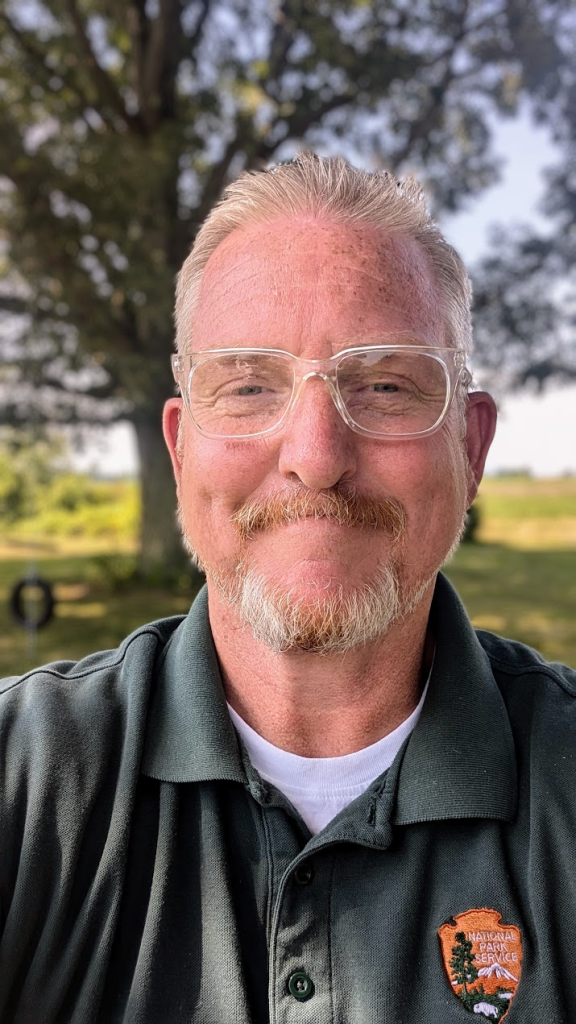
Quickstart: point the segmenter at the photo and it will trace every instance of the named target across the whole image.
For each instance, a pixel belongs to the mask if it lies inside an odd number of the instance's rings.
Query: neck
[[[427,628],[433,587],[424,597],[414,612],[376,641],[341,654],[321,655],[300,651],[277,654],[256,640],[251,630],[240,621],[236,610],[209,584],[209,607],[211,627],[222,673],[227,700],[237,713],[258,733],[276,746],[301,756],[316,757],[340,756],[361,749],[382,738],[403,722],[418,704],[432,659],[433,642]]]

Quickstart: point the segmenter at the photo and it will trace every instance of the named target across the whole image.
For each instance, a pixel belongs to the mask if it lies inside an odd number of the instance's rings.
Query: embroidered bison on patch
[[[497,1019],[499,1015],[499,1012],[496,1006],[485,1002],[479,1002],[473,1006],[473,1012],[477,1014],[480,1013],[488,1017],[493,1017]]]

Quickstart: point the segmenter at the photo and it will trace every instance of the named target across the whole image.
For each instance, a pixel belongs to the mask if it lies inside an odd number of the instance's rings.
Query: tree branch
[[[132,41],[135,70],[135,88],[139,98],[143,95],[145,88],[144,82],[145,78],[145,66],[147,46],[150,25],[145,10],[145,0],[132,0],[127,12],[127,22]]]
[[[296,26],[297,20],[294,16],[292,0],[284,0],[274,15],[275,25],[271,38],[269,54],[269,74],[263,86],[267,95],[279,102],[279,80],[286,66],[288,53],[293,40],[293,31]]]
[[[465,36],[465,17],[467,12],[467,7],[462,13],[459,29],[453,36],[451,49],[440,58],[446,61],[445,69],[440,82],[429,89],[428,94],[429,98],[427,108],[422,111],[417,121],[412,123],[404,146],[394,157],[396,166],[401,165],[408,157],[416,141],[426,137],[441,118],[444,110],[443,101],[449,86],[459,77],[453,68],[452,61],[456,48]]]
[[[172,117],[174,113],[174,98],[175,76],[180,56],[178,41],[179,29],[181,34],[178,0],[159,0],[159,14],[152,23],[145,55],[143,109],[148,128],[154,129],[161,118]]]
[[[175,106],[175,83],[178,65],[188,51],[188,43],[182,30],[181,19],[181,0],[159,0],[158,16],[152,20],[147,17],[144,0],[134,0],[128,12],[128,26],[132,37],[136,71],[136,90],[138,95],[140,114],[149,132],[153,131],[161,121],[174,116]],[[208,7],[208,0],[203,6]]]
[[[1,295],[0,298],[0,314],[2,312],[14,315],[32,315],[32,309],[29,301],[18,297]]]
[[[33,45],[27,34],[20,31],[4,12],[0,12],[0,23],[4,24],[22,52],[32,63],[43,85],[50,92],[54,92],[50,82],[53,72],[46,67],[42,50]],[[77,98],[80,106],[89,107],[93,105],[76,78],[61,61],[58,70],[58,76]],[[84,118],[87,126],[93,133],[94,129],[88,120]]]
[[[79,399],[105,400],[114,399],[117,395],[118,387],[119,383],[117,379],[111,377],[107,382],[100,385],[96,385],[86,388],[71,388],[69,384],[65,384],[59,379],[47,377],[42,382],[40,387],[45,387],[54,392],[67,394]]]
[[[242,148],[242,144],[239,129],[228,144],[220,161],[214,164],[206,181],[202,199],[197,209],[195,220],[197,224],[202,223],[223,189],[227,173],[235,155]]]
[[[103,411],[101,404],[96,405],[97,400],[87,399],[93,409],[87,408],[80,409],[76,406],[81,404],[83,396],[70,395],[71,401],[69,405],[51,409],[45,411],[35,405],[33,415],[34,427],[46,425],[73,425],[108,426],[123,420],[131,421],[131,410],[126,408],[114,408]],[[17,403],[5,400],[0,386],[0,425],[20,428],[31,425],[30,405],[22,402],[22,395]]]
[[[294,138],[303,137],[308,129],[321,120],[329,113],[352,103],[356,97],[350,92],[345,92],[334,96],[312,109],[304,102],[296,108],[293,114],[285,119],[289,130],[283,141],[287,138]]]
[[[297,108],[292,116],[285,119],[289,130],[282,140],[273,143],[265,138],[258,140],[251,131],[252,125],[250,120],[240,115],[237,120],[236,133],[228,144],[221,160],[214,165],[206,182],[202,200],[197,210],[196,223],[201,223],[208,214],[211,208],[218,198],[225,184],[226,176],[235,155],[239,152],[244,152],[247,156],[246,167],[251,168],[270,158],[281,143],[288,138],[301,138],[311,125],[322,119],[326,114],[351,102],[354,97],[349,93],[337,95],[319,105],[313,110],[305,110],[306,104],[302,104],[302,109]]]
[[[211,0],[201,0],[200,7],[200,12],[194,31],[188,41],[188,51],[191,56],[194,55],[197,48],[200,42],[205,22],[210,11],[211,5]]]
[[[87,67],[100,98],[99,113],[103,116],[102,109],[107,103],[130,128],[142,135],[146,132],[141,118],[137,115],[130,114],[126,109],[124,102],[113,81],[104,69],[98,62],[87,34],[84,22],[80,14],[77,4],[77,0],[66,0],[66,6],[68,10],[80,50],[86,58]]]

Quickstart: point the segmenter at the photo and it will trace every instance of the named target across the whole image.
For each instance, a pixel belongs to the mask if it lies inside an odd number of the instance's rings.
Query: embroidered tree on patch
[[[474,965],[475,955],[472,951],[472,942],[467,940],[464,932],[457,932],[455,936],[456,944],[452,949],[452,958],[449,965],[452,970],[453,981],[457,984],[462,986],[464,998],[468,995],[467,985],[477,980],[478,976],[478,972],[476,966]],[[466,997],[462,1001],[467,1002]]]

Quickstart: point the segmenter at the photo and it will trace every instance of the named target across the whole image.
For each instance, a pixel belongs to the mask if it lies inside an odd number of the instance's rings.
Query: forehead
[[[379,340],[409,334],[424,343],[443,344],[444,330],[436,286],[424,251],[411,239],[358,224],[340,224],[317,217],[301,215],[236,229],[215,249],[203,273],[193,324],[189,327],[194,349],[266,343],[274,347],[293,347],[299,336],[322,339],[341,347],[349,342]]]

